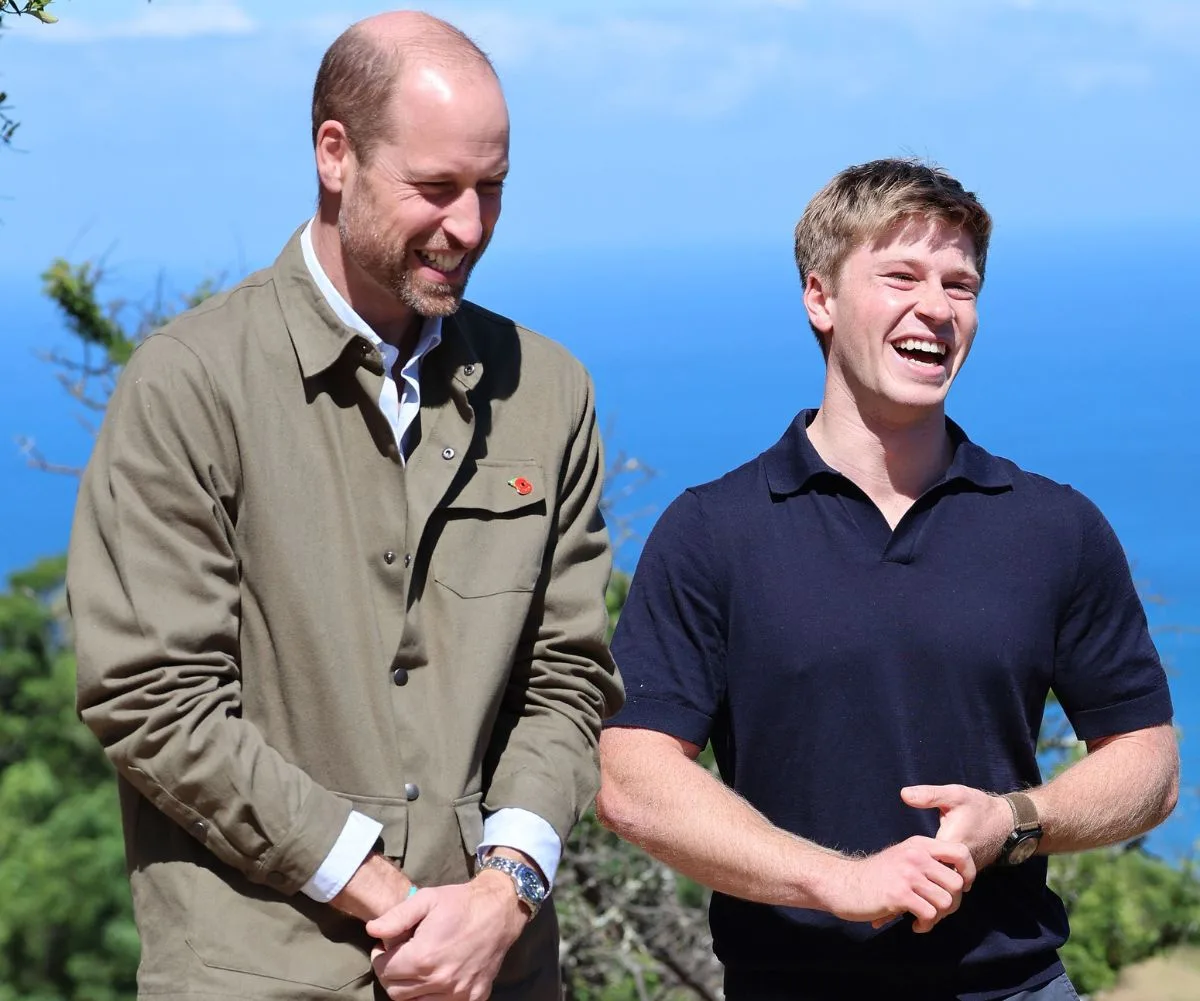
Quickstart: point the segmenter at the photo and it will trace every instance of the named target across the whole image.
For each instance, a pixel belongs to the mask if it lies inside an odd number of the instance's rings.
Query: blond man
[[[1145,832],[1167,816],[1177,796],[1178,763],[1170,696],[1122,550],[1102,514],[1082,495],[987,453],[945,416],[945,398],[975,338],[992,221],[976,197],[943,171],[907,160],[881,160],[841,171],[810,203],[796,229],[796,254],[808,318],[827,362],[820,408],[801,412],[776,445],[717,481],[688,490],[665,512],[645,546],[613,646],[631,698],[602,734],[600,816],[613,829],[715,891],[709,915],[730,1001],[1070,999],[1075,996],[1056,953],[1068,933],[1063,905],[1046,886],[1046,855],[1112,844]],[[1046,697],[1053,690],[1089,754],[1046,783],[1034,751]],[[721,778],[695,762],[711,740]]]

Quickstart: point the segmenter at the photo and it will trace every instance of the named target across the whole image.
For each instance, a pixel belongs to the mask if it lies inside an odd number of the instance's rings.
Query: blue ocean
[[[1200,838],[1200,397],[1200,304],[1190,266],[1191,248],[1177,232],[998,233],[993,244],[975,348],[951,394],[950,413],[979,444],[1031,470],[1071,484],[1092,498],[1111,521],[1128,552],[1171,682],[1182,739],[1185,791],[1175,816],[1149,840],[1152,849],[1174,858],[1191,852]],[[823,363],[802,314],[789,247],[663,247],[651,252],[507,254],[499,241],[472,280],[471,298],[564,342],[592,371],[610,456],[633,457],[656,473],[617,501],[617,513],[636,533],[618,549],[618,564],[632,570],[642,538],[661,509],[684,487],[717,476],[774,443],[797,411],[819,401]],[[36,351],[73,349],[54,311],[38,296],[35,270],[0,278],[4,317],[0,321],[8,362],[0,411],[0,464],[6,488],[0,494],[0,569],[8,572],[66,545],[75,486],[71,478],[28,469],[14,438],[31,434],[46,457],[69,465],[85,461],[95,416],[70,403]],[[156,268],[134,262],[115,273],[109,294],[143,302],[160,277]],[[160,276],[163,289],[183,291],[204,276],[181,267]]]

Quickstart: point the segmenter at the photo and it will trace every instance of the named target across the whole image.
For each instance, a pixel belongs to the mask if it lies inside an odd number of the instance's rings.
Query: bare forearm
[[[408,877],[379,854],[371,853],[356,871],[344,888],[330,902],[336,909],[366,922],[381,916],[407,897],[413,884]]]
[[[596,807],[603,824],[672,868],[713,889],[740,898],[770,904],[824,909],[824,889],[845,857],[779,829],[697,763],[680,753],[656,756],[649,768],[639,765],[640,756],[627,752],[627,745],[639,740],[638,731],[606,730],[600,744],[604,780]],[[614,753],[616,743],[622,744],[622,753]]]
[[[1079,851],[1117,843],[1137,836],[1160,824],[1170,813],[1178,798],[1179,761],[1176,735],[1169,724],[1091,743],[1088,754],[1042,787],[1028,791],[1038,809],[1044,833],[1039,851],[1044,854]]]

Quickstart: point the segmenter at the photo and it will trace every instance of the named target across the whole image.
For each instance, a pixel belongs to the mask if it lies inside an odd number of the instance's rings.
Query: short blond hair
[[[879,159],[842,170],[817,193],[808,204],[795,229],[795,257],[802,285],[807,283],[808,274],[818,274],[835,292],[843,263],[855,248],[886,233],[907,218],[937,220],[964,231],[971,238],[975,249],[975,266],[983,280],[992,225],[991,217],[973,192],[967,191],[960,182],[938,166],[915,159]]]

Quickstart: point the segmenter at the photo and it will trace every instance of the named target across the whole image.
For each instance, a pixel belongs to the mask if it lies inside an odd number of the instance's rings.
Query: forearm
[[[1087,850],[1129,840],[1160,824],[1170,813],[1178,798],[1179,766],[1177,739],[1172,726],[1166,724],[1090,743],[1089,753],[1043,786],[1028,791],[1037,807],[1044,832],[1039,851],[1044,854]]]
[[[714,890],[744,899],[775,905],[827,909],[828,887],[848,861],[843,856],[781,830],[699,764],[682,753],[660,754],[650,761],[628,750],[647,736],[638,730],[613,729],[604,731],[600,746],[604,779],[596,810],[603,824],[679,872]]]
[[[412,890],[413,884],[404,873],[379,854],[371,853],[364,861],[344,887],[330,902],[332,906],[343,912],[366,922],[379,917],[407,898]]]

